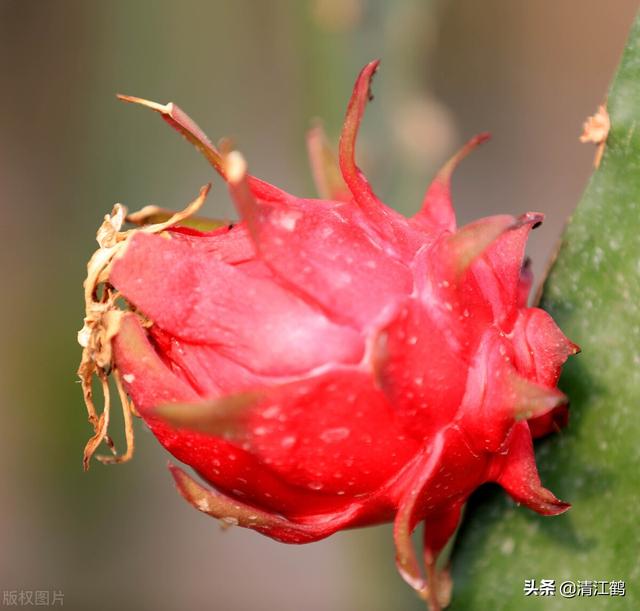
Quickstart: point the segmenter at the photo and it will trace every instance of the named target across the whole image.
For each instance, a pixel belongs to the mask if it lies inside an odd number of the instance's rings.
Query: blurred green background
[[[220,611],[422,609],[421,604],[395,573],[390,527],[347,532],[310,546],[285,546],[238,528],[222,533],[215,522],[194,511],[175,492],[165,467],[168,456],[139,425],[137,454],[131,463],[117,467],[94,466],[88,474],[81,472],[81,450],[90,433],[75,372],[81,352],[74,338],[83,316],[82,282],[100,218],[118,201],[134,209],[150,203],[179,209],[208,181],[216,181],[206,212],[219,217],[233,214],[224,188],[199,156],[154,115],[116,102],[116,91],[182,105],[213,139],[231,136],[255,174],[299,195],[313,195],[303,139],[312,117],[324,117],[329,133],[336,138],[353,80],[364,63],[377,56],[383,60],[360,140],[359,159],[381,197],[407,214],[415,211],[434,169],[464,140],[478,131],[491,130],[495,141],[466,161],[456,178],[454,193],[461,222],[496,212],[543,211],[548,221],[533,236],[530,252],[539,276],[591,170],[592,148],[577,143],[582,121],[602,101],[638,2],[619,0],[613,4],[596,0],[514,1],[325,0],[169,2],[165,0],[0,0],[0,200],[2,208],[3,338],[0,349],[0,590],[62,590],[67,609],[210,609]]]

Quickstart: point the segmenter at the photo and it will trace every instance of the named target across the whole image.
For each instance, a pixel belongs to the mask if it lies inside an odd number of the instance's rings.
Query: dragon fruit
[[[129,217],[143,227],[122,232],[126,209],[117,205],[98,233],[100,248],[91,259],[85,289],[87,316],[79,338],[84,350],[79,372],[95,433],[85,449],[85,467],[101,442],[110,445],[108,375],[114,374],[125,414],[128,448],[124,455],[98,456],[104,463],[130,459],[133,448],[132,414],[141,416],[163,447],[202,477],[202,484],[176,465],[169,466],[181,495],[201,512],[290,544],[316,541],[342,529],[393,521],[399,573],[436,610],[447,602],[450,580],[434,563],[457,526],[463,503],[480,484],[497,481],[514,500],[541,514],[556,515],[569,508],[540,484],[531,439],[556,429],[567,420],[566,398],[556,387],[563,362],[577,350],[543,310],[526,306],[532,277],[523,258],[528,232],[542,221],[542,213],[486,217],[457,230],[449,183],[457,163],[489,136],[476,136],[442,168],[427,191],[420,212],[408,219],[381,203],[354,161],[356,139],[378,62],[369,63],[359,74],[347,111],[336,161],[319,126],[310,131],[308,143],[314,177],[323,199],[300,199],[248,174],[244,158],[235,151],[220,152],[180,108],[122,96],[156,111],[203,153],[228,185],[242,221],[199,231],[189,226],[209,187],[184,212],[168,217],[150,209]],[[424,568],[412,547],[411,533],[424,521]],[[105,409],[98,415],[91,391],[94,374],[105,392]]]

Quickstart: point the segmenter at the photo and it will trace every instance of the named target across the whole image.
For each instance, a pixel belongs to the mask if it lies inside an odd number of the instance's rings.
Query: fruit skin
[[[378,62],[371,62],[358,75],[340,139],[337,173],[320,131],[311,132],[309,143],[316,181],[331,200],[300,199],[247,174],[244,160],[236,153],[222,155],[179,107],[123,98],[149,106],[202,151],[227,182],[242,221],[204,233],[178,225],[158,234],[135,232],[109,266],[108,281],[130,305],[112,341],[114,364],[135,407],[162,445],[213,487],[202,486],[176,466],[169,466],[182,495],[200,510],[226,522],[248,527],[288,544],[315,541],[344,528],[394,521],[398,568],[405,580],[437,609],[446,595],[445,577],[435,571],[435,559],[456,528],[462,506],[473,491],[484,482],[498,482],[517,501],[542,514],[555,515],[570,507],[540,485],[532,445],[532,432],[542,436],[566,421],[566,398],[556,387],[563,362],[577,351],[543,310],[525,306],[532,279],[522,258],[529,231],[543,220],[539,213],[487,217],[457,230],[449,182],[456,164],[488,136],[476,136],[442,169],[426,192],[421,210],[409,220],[381,203],[355,163],[355,141]],[[431,582],[429,589],[411,544],[410,533],[423,520],[426,573]]]

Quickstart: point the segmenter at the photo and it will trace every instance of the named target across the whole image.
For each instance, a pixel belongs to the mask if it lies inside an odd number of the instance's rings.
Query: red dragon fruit
[[[101,441],[114,447],[106,431],[109,423],[108,375],[114,374],[124,408],[128,449],[123,456],[97,457],[106,463],[130,458],[133,447],[131,413],[141,416],[163,446],[181,462],[193,468],[206,484],[199,483],[179,467],[169,466],[181,495],[198,509],[227,523],[242,525],[289,544],[316,541],[342,529],[393,521],[397,566],[404,579],[435,609],[446,603],[449,584],[446,574],[435,569],[436,558],[455,530],[466,498],[483,482],[497,482],[518,502],[544,515],[560,514],[570,507],[540,485],[531,438],[551,431],[566,420],[566,398],[556,387],[562,363],[577,350],[544,311],[526,306],[531,279],[523,254],[529,231],[543,220],[540,213],[486,217],[457,230],[450,192],[450,177],[457,163],[488,136],[478,135],[445,165],[428,189],[421,210],[409,220],[380,202],[355,162],[355,142],[378,62],[371,62],[359,74],[347,111],[336,163],[318,126],[311,131],[308,144],[315,178],[323,199],[301,199],[247,174],[244,159],[236,152],[220,152],[179,107],[122,97],[155,110],[204,154],[228,185],[242,221],[204,231],[189,227],[190,217],[202,203],[209,187],[183,212],[155,224],[156,210],[129,216],[144,227],[121,232],[126,210],[118,205],[98,232],[99,249],[90,261],[85,290],[87,314],[79,339],[84,348],[80,373],[94,433],[85,450],[85,467]],[[424,573],[413,549],[410,533],[424,521]],[[93,375],[102,382],[106,407],[98,416],[91,392]]]

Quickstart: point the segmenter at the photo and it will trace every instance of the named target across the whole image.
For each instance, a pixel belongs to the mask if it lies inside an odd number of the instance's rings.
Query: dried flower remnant
[[[546,434],[566,418],[566,398],[556,387],[562,364],[576,349],[544,311],[525,306],[532,278],[522,258],[528,233],[543,220],[541,213],[490,216],[458,229],[450,195],[450,178],[457,164],[488,136],[475,137],[443,167],[427,191],[421,211],[408,219],[381,203],[355,162],[355,144],[377,62],[371,62],[359,75],[348,107],[336,160],[319,125],[307,139],[312,168],[322,199],[297,198],[248,174],[246,160],[237,151],[222,154],[178,106],[122,97],[152,109],[200,150],[227,183],[242,221],[203,231],[185,225],[206,196],[206,189],[186,211],[162,223],[122,232],[122,208],[105,222],[86,282],[87,317],[80,338],[84,350],[80,373],[95,434],[85,451],[85,462],[107,436],[109,400],[98,417],[91,398],[91,378],[116,375],[126,414],[135,408],[163,446],[204,480],[201,484],[176,465],[170,468],[179,491],[194,507],[224,522],[250,528],[285,543],[304,543],[322,539],[341,529],[393,521],[399,573],[434,610],[446,605],[452,586],[446,570],[436,570],[436,559],[457,526],[462,505],[482,482],[499,482],[515,500],[546,516],[561,513],[569,507],[541,485],[535,463],[531,437]],[[411,533],[424,522],[424,573],[412,545]],[[156,208],[134,218],[158,220]]]
[[[593,143],[597,146],[594,161],[594,168],[598,168],[605,150],[606,142],[611,127],[609,115],[606,108],[606,104],[599,106],[597,112],[593,115],[587,118],[583,125],[583,131],[580,137],[580,142],[585,143]]]
[[[78,341],[83,349],[81,361],[78,371],[90,423],[94,429],[94,434],[86,444],[83,459],[84,470],[88,470],[90,460],[101,443],[105,441],[112,452],[111,456],[97,455],[97,459],[106,464],[124,462],[132,458],[134,447],[134,435],[131,415],[135,414],[135,408],[126,395],[118,369],[114,368],[111,341],[119,331],[122,314],[118,301],[120,296],[108,281],[110,267],[115,257],[121,252],[136,231],[148,233],[161,233],[173,225],[188,220],[200,208],[211,186],[201,189],[200,195],[184,211],[172,214],[163,222],[148,224],[141,230],[120,231],[128,212],[122,204],[116,204],[111,214],[106,216],[97,233],[98,248],[87,264],[87,277],[84,282],[85,306],[85,315],[83,327],[78,333]],[[107,434],[110,418],[110,406],[111,402],[108,375],[113,375],[118,391],[124,418],[127,449],[124,454],[118,455],[111,439]],[[100,382],[104,403],[103,411],[98,415],[93,398],[93,379],[95,375]],[[150,209],[131,216],[148,219],[151,214]],[[132,382],[134,378],[124,375],[125,382]],[[154,207],[152,215],[163,214]]]

